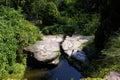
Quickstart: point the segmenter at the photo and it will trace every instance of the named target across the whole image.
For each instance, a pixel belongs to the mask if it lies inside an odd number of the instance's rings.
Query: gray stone
[[[73,52],[73,54],[71,56],[79,61],[84,62],[88,61],[87,60],[87,56],[86,58],[85,52],[81,51],[77,51]]]
[[[109,76],[103,80],[120,80],[120,71],[111,71]]]
[[[62,44],[61,44],[64,51],[67,55],[72,57],[78,60],[78,61],[82,61],[82,62],[86,61],[86,56],[84,52],[82,51],[83,45],[83,43],[87,42],[93,37],[91,36],[84,36],[76,35],[72,35],[72,37],[67,36]]]
[[[48,36],[44,36],[43,39],[44,40],[38,41],[34,44],[35,45],[29,46],[24,48],[24,50],[34,53],[34,57],[39,61],[43,61],[44,62],[49,61],[51,63],[55,64],[59,63],[59,59],[57,59],[58,55],[58,51],[60,51],[60,42],[62,42],[62,44],[61,44],[63,49],[66,53],[68,55],[78,60],[83,62],[84,60],[85,62],[86,58],[85,54],[81,51],[82,49],[82,47],[80,46],[84,45],[82,44],[88,41],[91,37],[92,36],[86,36],[74,35],[71,37],[67,36],[63,42],[63,35],[56,35],[54,36],[50,35],[46,35]]]
[[[51,52],[45,51],[47,52],[41,51],[37,53],[34,53],[34,57],[39,61],[41,61],[46,62],[51,61],[58,57],[58,52]]]
[[[42,50],[43,51],[59,51],[59,43],[54,41],[55,42],[51,41],[37,41],[33,46],[29,46],[24,48],[26,50],[34,53],[38,52]]]
[[[25,50],[33,53],[35,58],[39,61],[47,62],[48,61],[54,64],[55,64],[59,63],[58,59],[56,59],[58,56],[58,51],[60,51],[59,42],[63,41],[62,40],[62,36],[53,36],[49,35],[51,36],[44,36],[43,40],[39,41],[37,41],[34,45],[26,47],[23,49]]]
[[[43,41],[49,41],[62,42],[63,40],[63,35],[53,35],[55,36],[51,35],[47,35],[43,37]]]
[[[55,64],[55,65],[59,64],[60,60],[59,61],[59,57],[58,57],[51,62],[48,64]]]

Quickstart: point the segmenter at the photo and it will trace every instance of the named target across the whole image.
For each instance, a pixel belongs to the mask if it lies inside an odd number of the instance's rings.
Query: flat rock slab
[[[75,53],[75,51],[82,50],[83,46],[82,47],[83,43],[84,43],[88,41],[93,37],[91,36],[85,36],[75,35],[71,36],[73,37],[69,37],[69,36],[65,38],[64,42],[62,43],[62,47],[63,49],[66,53],[67,54],[70,56]],[[74,53],[73,52],[74,50]]]
[[[34,57],[39,61],[48,62],[53,60],[57,58],[58,56],[58,52],[49,52],[45,51],[47,52],[41,51],[37,53],[34,53]]]
[[[43,41],[53,41],[58,42],[58,43],[63,41],[63,35],[46,35],[43,37]]]
[[[54,41],[37,41],[33,46],[29,46],[25,48],[24,49],[31,52],[36,53],[42,51],[40,50],[45,51],[52,51],[50,52],[55,51],[59,51],[60,50],[59,47],[59,43]]]
[[[63,35],[62,37],[62,35],[58,36],[53,36],[49,35],[51,36],[45,36],[44,35],[43,40],[39,41],[37,41],[34,45],[30,46],[24,48],[24,50],[34,53],[34,57],[39,61],[47,62],[48,61],[52,61],[52,63],[57,64],[55,62],[59,63],[57,62],[59,61],[54,61],[52,60],[56,60],[57,56],[58,58],[58,53],[60,50],[60,43],[62,40]]]
[[[85,52],[81,51],[78,51],[74,52],[71,56],[77,60],[83,62],[87,61],[87,56],[86,58]]]
[[[24,48],[24,50],[34,53],[34,57],[39,61],[47,62],[47,61],[51,62],[50,61],[54,63],[55,65],[56,63],[54,62],[58,62],[58,60],[56,58],[58,57],[58,53],[60,50],[60,45],[61,45],[64,51],[67,55],[71,56],[76,59],[81,61],[85,61],[85,57],[86,57],[84,53],[82,52],[77,52],[83,49],[82,48],[81,46],[84,44],[82,43],[84,43],[91,39],[91,36],[85,36],[77,35],[73,35],[70,37],[68,36],[64,37],[64,35],[47,35],[43,37],[43,40],[39,41],[37,41],[34,45],[30,46]],[[57,61],[54,61],[55,60]]]

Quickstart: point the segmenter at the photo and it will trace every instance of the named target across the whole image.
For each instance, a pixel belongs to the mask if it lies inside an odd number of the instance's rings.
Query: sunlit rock
[[[24,50],[31,52],[35,55],[33,55],[38,61],[49,62],[55,64],[59,63],[59,60],[57,58],[59,54],[58,53],[60,50],[60,45],[61,45],[63,50],[67,55],[72,57],[79,61],[80,61],[84,62],[86,59],[85,53],[82,50],[81,52],[83,43],[87,42],[91,37],[92,36],[86,36],[74,35],[70,37],[68,36],[64,37],[63,35],[53,35],[55,36],[49,35],[47,35],[43,37],[43,40],[39,41],[37,41],[34,45],[30,46],[24,48]]]
[[[68,36],[66,37],[62,44],[61,44],[64,51],[67,55],[72,57],[79,61],[83,62],[86,61],[86,56],[84,52],[82,51],[83,45],[84,43],[89,41],[92,37],[93,36],[82,36],[78,35],[74,35],[70,37]]]
[[[54,64],[60,63],[58,62],[60,61],[56,59],[58,56],[58,52],[60,51],[59,42],[63,41],[62,40],[62,36],[57,37],[59,36],[46,36],[42,39],[44,40],[38,41],[34,44],[35,45],[29,46],[24,48],[24,50],[31,52],[35,55],[32,55],[39,61],[46,62],[50,62]]]

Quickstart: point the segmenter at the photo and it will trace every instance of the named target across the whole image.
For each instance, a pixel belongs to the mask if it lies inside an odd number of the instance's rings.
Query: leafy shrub
[[[48,26],[42,29],[42,32],[45,34],[75,34],[79,33],[79,31],[78,26],[76,22],[70,18],[66,17],[61,17],[58,19],[58,23],[51,26]]]
[[[117,34],[110,37],[106,45],[105,44],[105,49],[101,52],[106,55],[113,56],[113,57],[116,56],[120,56],[119,51],[120,53],[120,32],[117,32]]]
[[[45,9],[47,1],[48,0],[34,0],[30,5],[31,9],[29,10],[31,10],[29,14],[31,16],[28,16],[32,18],[30,19],[42,19],[43,14],[44,16],[44,11],[47,9]]]
[[[57,20],[60,16],[60,14],[55,3],[52,2],[48,2],[46,5],[45,10],[43,17],[43,24],[46,25],[51,25],[57,22]]]
[[[58,20],[58,24],[65,25],[71,25],[76,24],[76,22],[70,18],[66,17],[60,17]]]
[[[95,33],[97,29],[100,24],[99,19],[99,14],[95,13],[97,14],[89,14],[81,11],[76,14],[73,14],[75,15],[71,18],[74,20],[78,23],[80,29],[81,29],[80,33],[84,35],[90,35]]]
[[[42,33],[44,34],[48,34],[46,35],[51,34],[55,34],[53,35],[58,34],[73,34],[75,32],[75,28],[73,26],[69,25],[62,25],[56,24],[52,26],[48,26],[42,29]]]
[[[25,70],[26,62],[26,57],[24,53],[23,55],[23,51],[22,51],[24,47],[29,45],[35,42],[39,37],[40,40],[41,36],[39,33],[38,29],[25,20],[24,19],[20,13],[20,11],[15,11],[14,9],[2,6],[0,6],[0,78],[1,80],[3,79],[7,80],[9,78],[14,78],[19,77],[20,79],[23,75]]]
[[[61,11],[65,10],[71,6],[75,3],[75,0],[54,0],[54,1],[56,4],[59,10]]]

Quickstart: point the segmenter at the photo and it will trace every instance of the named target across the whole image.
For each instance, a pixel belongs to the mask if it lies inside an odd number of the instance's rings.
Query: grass
[[[81,79],[82,80],[104,80],[101,78],[93,78],[87,77],[89,78]]]

